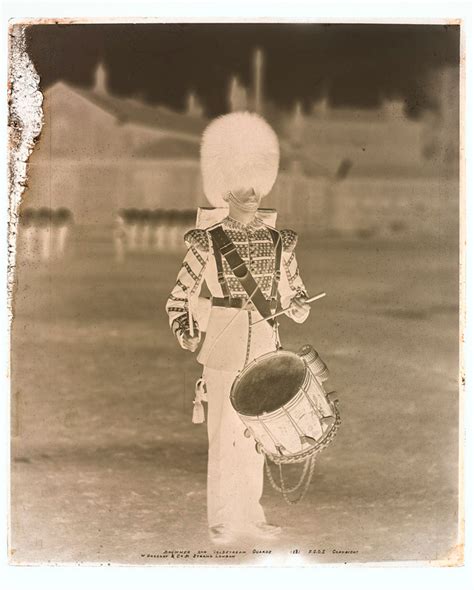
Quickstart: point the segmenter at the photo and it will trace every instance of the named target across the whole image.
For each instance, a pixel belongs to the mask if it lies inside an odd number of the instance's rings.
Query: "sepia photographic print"
[[[9,557],[11,564],[250,565],[389,564],[462,565],[464,560],[461,432],[460,249],[463,227],[460,185],[461,23],[428,24],[86,22],[42,20],[9,25],[9,127],[11,371],[11,455]]]

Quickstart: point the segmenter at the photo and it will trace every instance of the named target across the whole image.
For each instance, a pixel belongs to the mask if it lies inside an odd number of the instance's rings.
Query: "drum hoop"
[[[235,411],[240,415],[250,418],[258,419],[263,416],[266,418],[271,418],[281,412],[298,394],[301,390],[308,376],[308,371],[312,375],[305,361],[297,354],[291,351],[283,350],[279,349],[265,354],[255,359],[245,367],[242,370],[235,379],[231,387],[230,398],[231,404]],[[298,358],[302,364],[304,368],[302,375],[301,381],[298,385],[297,392],[279,408],[267,413],[256,415],[248,415],[243,413],[236,409],[235,404],[235,393],[236,389],[246,373],[252,368],[267,358],[280,354],[287,354]]]

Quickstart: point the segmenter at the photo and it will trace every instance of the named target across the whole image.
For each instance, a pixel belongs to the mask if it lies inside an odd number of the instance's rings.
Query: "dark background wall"
[[[193,88],[202,99],[209,117],[226,112],[226,91],[230,76],[236,74],[247,87],[251,81],[251,56],[256,46],[261,47],[265,54],[265,93],[269,100],[284,108],[300,99],[306,107],[326,92],[334,106],[377,106],[383,97],[391,98],[400,97],[406,100],[408,114],[416,118],[424,109],[436,106],[436,96],[427,82],[433,69],[459,63],[459,26],[430,25],[354,25],[292,24],[186,24],[90,25],[57,25],[31,26],[27,33],[29,52],[40,74],[44,89],[59,79],[87,87],[93,86],[95,66],[102,60],[109,71],[110,90],[115,94],[126,96],[140,96],[152,103],[161,103],[178,109],[183,107],[187,92]]]

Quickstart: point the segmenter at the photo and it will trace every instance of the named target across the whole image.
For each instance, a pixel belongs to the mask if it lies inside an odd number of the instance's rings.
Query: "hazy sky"
[[[281,108],[289,108],[298,99],[308,106],[326,89],[333,105],[375,106],[382,97],[400,97],[407,101],[408,111],[414,116],[437,99],[427,89],[426,80],[431,70],[446,64],[457,65],[459,53],[459,26],[372,25],[328,25],[298,24],[270,25],[210,24],[154,25],[37,25],[29,28],[27,38],[29,50],[45,88],[60,79],[82,86],[93,86],[96,63],[102,60],[109,71],[109,87],[112,92],[124,96],[140,96],[150,102],[164,104],[176,109],[183,108],[188,90],[195,89],[208,115],[213,116],[227,111],[226,94],[231,75],[237,74],[248,87],[252,82],[251,56],[257,45],[265,52],[264,93]]]

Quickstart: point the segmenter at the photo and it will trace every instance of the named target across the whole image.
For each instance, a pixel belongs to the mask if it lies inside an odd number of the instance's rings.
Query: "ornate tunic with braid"
[[[189,309],[191,308],[195,329],[207,330],[206,338],[197,360],[208,367],[229,371],[239,370],[253,359],[277,348],[277,334],[265,321],[252,326],[260,317],[257,311],[220,307],[212,307],[207,327],[199,325],[198,300],[201,287],[205,280],[212,297],[248,298],[238,279],[233,274],[226,260],[222,258],[223,277],[219,280],[213,243],[208,230],[193,229],[184,236],[188,250],[166,306],[171,328],[178,338],[189,326]],[[249,225],[244,225],[228,217],[221,222],[225,232],[235,245],[240,256],[258,284],[265,297],[270,300],[276,269],[276,250],[270,229],[257,217]],[[282,249],[278,290],[282,307],[287,307],[294,296],[307,294],[300,276],[294,250],[298,236],[291,230],[280,230]]]

